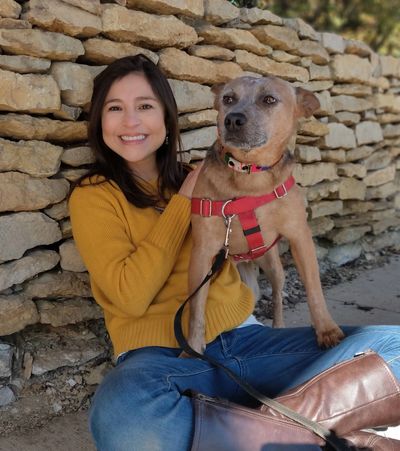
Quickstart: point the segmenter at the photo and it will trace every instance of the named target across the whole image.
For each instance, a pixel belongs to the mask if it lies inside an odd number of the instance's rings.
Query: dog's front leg
[[[317,258],[310,228],[306,225],[302,230],[298,230],[297,238],[290,241],[291,251],[298,271],[305,287],[312,321],[316,331],[318,344],[322,347],[331,347],[337,344],[344,336],[342,331],[333,320],[328,310],[323,293],[320,278]]]
[[[221,226],[222,221],[218,218],[201,218],[196,216],[192,218],[192,230],[193,242],[189,267],[189,278],[188,287],[190,295],[195,292],[211,269],[214,258],[221,246],[222,238],[220,238]],[[192,297],[189,303],[190,309],[189,331],[188,342],[191,347],[199,353],[203,354],[206,344],[205,338],[206,326],[206,319],[205,314],[210,280]],[[188,357],[184,352],[181,357]]]

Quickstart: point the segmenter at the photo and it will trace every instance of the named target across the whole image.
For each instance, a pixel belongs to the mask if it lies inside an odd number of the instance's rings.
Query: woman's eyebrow
[[[141,101],[148,100],[157,101],[159,100],[155,97],[151,96],[139,96],[135,98],[137,99],[136,100]],[[119,98],[112,98],[105,101],[104,105],[107,105],[108,103],[115,102],[122,102],[123,100]]]

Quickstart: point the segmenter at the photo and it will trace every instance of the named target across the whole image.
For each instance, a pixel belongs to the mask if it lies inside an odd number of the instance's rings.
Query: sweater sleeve
[[[110,192],[98,186],[90,187],[75,188],[70,198],[69,205],[73,233],[76,245],[94,283],[103,294],[102,307],[115,314],[123,312],[128,316],[139,317],[143,316],[159,291],[168,279],[188,230],[190,222],[190,200],[178,194],[173,195],[163,213],[153,222],[149,222],[149,233],[138,243],[134,243],[127,229],[123,211]]]

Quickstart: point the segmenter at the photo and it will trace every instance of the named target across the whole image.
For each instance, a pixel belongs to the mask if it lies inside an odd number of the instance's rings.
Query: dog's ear
[[[320,107],[320,103],[317,97],[312,92],[307,90],[300,87],[296,87],[296,92],[298,111],[298,117],[309,117]]]

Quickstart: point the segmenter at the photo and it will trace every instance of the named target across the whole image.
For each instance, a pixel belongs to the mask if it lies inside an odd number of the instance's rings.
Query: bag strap
[[[177,312],[174,319],[174,328],[175,336],[179,345],[183,351],[192,356],[208,362],[222,370],[244,390],[256,400],[298,423],[319,436],[329,444],[332,451],[347,451],[355,448],[348,445],[347,441],[339,437],[333,432],[323,427],[318,423],[309,419],[280,403],[264,395],[237,375],[231,370],[216,360],[206,355],[200,354],[191,347],[183,334],[181,321],[184,308],[191,298],[222,268],[225,258],[227,249],[223,248],[218,252],[211,269],[201,283],[196,289],[184,302],[180,307]]]

